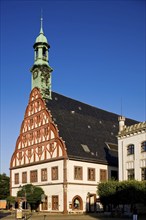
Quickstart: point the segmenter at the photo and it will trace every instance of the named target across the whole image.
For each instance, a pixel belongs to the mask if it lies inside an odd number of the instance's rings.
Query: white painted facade
[[[68,213],[73,212],[77,212],[72,208],[73,206],[74,198],[77,197],[81,198],[82,204],[82,209],[77,211],[85,212],[90,210],[89,209],[89,194],[90,196],[90,202],[94,207],[95,202],[96,201],[94,200],[98,198],[97,191],[97,186],[100,181],[100,169],[108,171],[107,172],[107,179],[111,179],[111,170],[116,170],[117,172],[117,168],[113,167],[108,167],[108,165],[98,164],[94,163],[84,162],[73,160],[69,160],[68,158],[67,163],[67,185],[66,189],[67,195],[67,211]],[[39,186],[44,190],[45,194],[47,197],[47,207],[46,211],[53,212],[63,212],[64,210],[63,181],[63,160],[58,160],[56,161],[49,162],[47,163],[43,163],[39,164],[20,168],[12,170],[11,176],[12,182],[12,196],[17,196],[17,191],[20,190],[20,186],[22,186],[26,184],[22,184],[22,173],[27,171],[27,184],[31,183],[30,180],[30,171],[35,170],[37,170],[38,176],[38,181],[32,185]],[[75,180],[74,177],[74,170],[75,166],[82,167],[83,171],[83,173],[82,180]],[[51,168],[57,166],[58,168],[58,180],[52,180],[51,177]],[[59,199],[58,204],[58,210],[52,210],[52,196],[56,195]],[[94,181],[88,180],[88,168],[92,168],[95,169],[95,179]],[[41,181],[41,169],[45,169],[43,168],[47,168],[47,181]],[[15,184],[15,174],[16,174],[19,173],[19,184]],[[41,211],[41,207],[40,205],[40,209]]]
[[[130,126],[126,126],[125,123],[125,118],[123,117],[119,117],[119,125],[118,144],[118,149],[119,169],[119,180],[121,181],[130,179],[129,172],[134,172],[134,179],[137,180],[141,181],[141,180],[145,179],[146,161],[146,147],[143,146],[143,149],[141,145],[145,145],[146,139],[146,122],[140,123]],[[134,149],[130,149],[132,144]],[[128,151],[131,150],[131,152]]]

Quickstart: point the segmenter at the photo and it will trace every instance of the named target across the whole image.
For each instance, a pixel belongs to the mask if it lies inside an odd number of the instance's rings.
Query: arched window
[[[127,155],[131,155],[134,154],[134,144],[131,144],[127,146]]]
[[[144,141],[143,143],[142,141],[141,148],[141,152],[146,152],[146,141]]]
[[[72,207],[73,209],[82,210],[83,208],[83,202],[81,197],[79,196],[75,196],[72,201]]]

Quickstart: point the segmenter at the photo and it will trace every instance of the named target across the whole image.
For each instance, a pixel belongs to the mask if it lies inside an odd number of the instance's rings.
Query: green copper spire
[[[44,35],[43,28],[43,19],[41,15],[40,24],[40,32],[37,38],[33,47],[34,49],[34,64],[32,68],[31,67],[32,77],[32,90],[34,87],[38,87],[41,91],[43,97],[46,98],[50,98],[51,100],[51,75],[52,69],[49,65],[49,55],[48,51],[50,47],[50,46],[48,43],[46,36]]]

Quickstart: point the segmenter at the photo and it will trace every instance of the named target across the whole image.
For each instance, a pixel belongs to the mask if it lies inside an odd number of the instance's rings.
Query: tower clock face
[[[36,69],[33,73],[33,79],[36,79],[38,76],[38,71]]]

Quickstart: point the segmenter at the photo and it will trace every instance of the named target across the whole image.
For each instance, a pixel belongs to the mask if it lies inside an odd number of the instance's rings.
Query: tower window
[[[38,56],[38,47],[36,50],[36,59]]]
[[[43,47],[43,57],[46,57],[46,49],[47,48]]]

